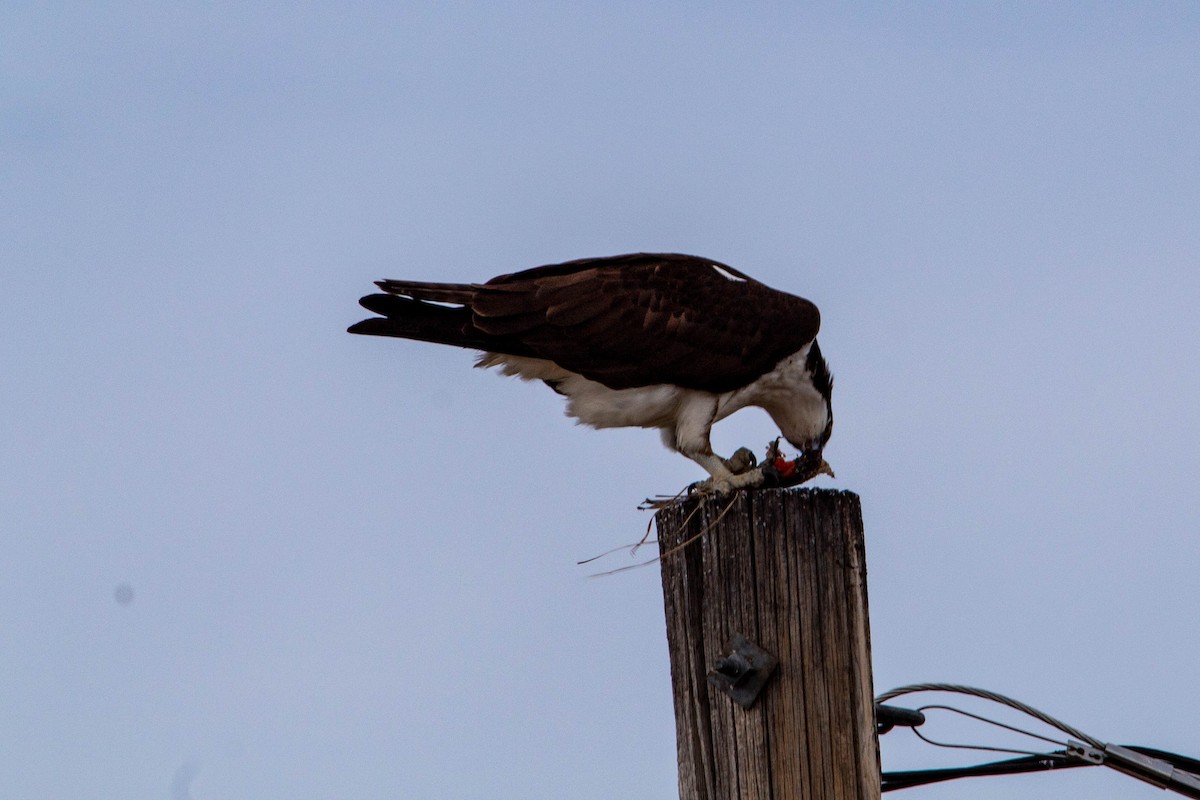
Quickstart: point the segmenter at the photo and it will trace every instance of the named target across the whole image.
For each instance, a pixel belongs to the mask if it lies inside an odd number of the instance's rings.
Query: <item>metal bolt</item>
[[[715,663],[714,667],[715,671],[734,680],[735,685],[740,684],[756,670],[740,652],[735,651],[727,656],[719,658]]]

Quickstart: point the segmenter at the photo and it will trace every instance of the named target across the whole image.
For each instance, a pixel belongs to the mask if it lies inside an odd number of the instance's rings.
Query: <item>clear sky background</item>
[[[832,486],[861,494],[866,522],[876,691],[931,679],[984,686],[1023,699],[1106,741],[1151,745],[1199,757],[1200,461],[1200,5],[1193,3],[564,4],[10,3],[0,6],[0,442],[0,794],[7,798],[429,798],[433,800],[675,798],[675,733],[657,568],[591,581],[576,561],[640,537],[648,520],[636,503],[703,476],[646,430],[593,432],[571,425],[553,392],[472,369],[469,352],[344,334],[376,277],[465,281],[572,258],[642,250],[702,253],[816,302],[823,311],[822,347],[836,375]],[[946,784],[892,797],[1162,798],[1160,791],[1101,769]],[[891,733],[882,740],[885,769],[987,759],[941,752]],[[775,432],[764,414],[746,411],[717,427],[717,448],[761,447]]]

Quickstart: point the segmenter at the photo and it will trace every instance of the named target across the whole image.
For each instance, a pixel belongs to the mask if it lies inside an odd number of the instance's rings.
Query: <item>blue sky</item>
[[[1194,724],[1200,453],[1200,319],[1200,6],[1165,4],[605,4],[7,4],[0,12],[0,347],[5,475],[0,487],[0,788],[7,797],[554,798],[675,797],[674,728],[657,570],[591,581],[575,561],[639,538],[647,522],[636,502],[701,477],[647,431],[592,432],[571,425],[554,393],[471,369],[467,352],[345,335],[374,278],[468,280],[572,258],[642,250],[688,251],[721,260],[822,307],[822,347],[836,375],[832,486],[861,494],[866,521],[876,690],[933,679],[978,685],[1019,697],[1102,739],[1200,755]],[[908,790],[907,797],[1161,797],[1157,790],[1098,769]],[[746,411],[717,427],[717,448],[759,447],[774,435],[766,415]],[[885,769],[968,762],[889,735],[882,740]]]

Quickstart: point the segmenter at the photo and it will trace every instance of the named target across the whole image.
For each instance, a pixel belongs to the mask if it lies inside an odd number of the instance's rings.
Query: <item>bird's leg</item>
[[[710,478],[692,485],[691,491],[706,494],[727,495],[738,489],[760,485],[765,480],[762,471],[754,468],[753,454],[747,464],[741,451],[734,454],[734,458],[727,460],[713,453],[705,437],[704,447],[693,449],[678,448],[681,453],[696,462],[710,474]],[[739,468],[743,471],[735,472]]]
[[[689,488],[689,492],[695,494],[715,494],[721,498],[741,489],[758,487],[764,483],[765,477],[761,470],[753,468],[745,472],[738,474],[731,474],[727,477],[722,478],[715,475],[706,480],[694,483]]]
[[[761,484],[764,478],[761,470],[753,469],[739,474],[732,471],[727,465],[727,461],[711,452],[690,452],[680,449],[679,452],[696,462],[710,474],[710,478],[693,484],[689,488],[689,493],[727,495],[738,489]]]
[[[763,476],[760,470],[753,469],[753,454],[749,453],[749,466],[742,452],[734,453],[734,458],[728,461],[713,453],[710,441],[710,432],[716,413],[716,400],[710,395],[696,393],[685,398],[681,401],[674,430],[663,430],[664,443],[697,463],[709,473],[710,479],[693,485],[693,491],[726,495],[737,489],[762,484]]]

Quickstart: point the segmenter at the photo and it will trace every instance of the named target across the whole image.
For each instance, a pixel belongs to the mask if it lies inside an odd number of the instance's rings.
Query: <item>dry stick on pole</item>
[[[716,521],[729,500],[695,500],[662,509],[656,515],[660,551],[664,553],[711,526],[699,539],[661,562],[675,707],[681,800],[864,800],[881,797],[878,740],[875,732],[867,605],[865,553],[859,497],[849,492],[822,490],[771,490],[741,494],[726,515]],[[752,705],[745,709],[708,680],[736,634],[779,660],[777,667]],[[737,671],[747,663],[738,656],[721,663],[725,682],[747,687],[761,673]]]

